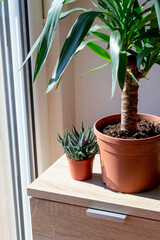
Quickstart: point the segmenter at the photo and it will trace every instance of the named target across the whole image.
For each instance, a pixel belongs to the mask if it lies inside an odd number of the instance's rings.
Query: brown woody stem
[[[127,67],[127,71],[126,78],[124,86],[121,97],[121,130],[125,131],[128,133],[134,132],[136,130],[137,126],[137,115],[138,97],[138,90],[139,86],[129,75],[129,71],[133,71],[132,72],[137,79],[139,80],[139,75],[138,70],[136,66],[136,62],[134,61],[132,62],[128,61]]]

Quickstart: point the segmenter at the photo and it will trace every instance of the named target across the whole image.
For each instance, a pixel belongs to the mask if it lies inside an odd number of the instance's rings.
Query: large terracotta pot
[[[100,153],[102,174],[102,179],[105,184],[111,189],[117,191],[125,193],[133,193],[151,189],[158,185],[160,178],[160,135],[159,135],[145,139],[123,139],[115,138],[105,135],[101,131],[102,127],[109,123],[120,122],[120,114],[117,114],[102,118],[95,123],[94,128],[95,133],[97,137],[97,141],[100,149]],[[146,114],[139,114],[138,118],[160,123],[160,118],[158,117]]]
[[[85,180],[91,178],[92,174],[93,163],[94,157],[86,160],[76,161],[78,160],[73,160],[67,157],[67,158],[69,165],[71,175],[74,180],[80,180],[78,181]]]

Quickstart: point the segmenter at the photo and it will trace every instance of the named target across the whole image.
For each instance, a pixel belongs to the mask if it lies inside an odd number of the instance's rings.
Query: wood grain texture
[[[28,191],[28,195],[37,198],[43,199],[76,205],[85,207],[90,208],[95,208],[134,216],[147,218],[149,219],[160,220],[160,187],[157,188],[151,191],[137,194],[124,194],[115,192],[110,190],[102,183],[101,176],[100,162],[99,155],[97,155],[94,161],[94,166],[93,175],[92,179],[85,181],[76,181],[71,178],[69,170],[67,160],[64,154],[60,159],[47,170],[36,180],[29,186]]]
[[[123,240],[160,240],[160,225],[158,221],[143,219],[141,218],[128,216],[124,223],[117,223],[105,220],[97,219],[86,216],[86,212],[87,208],[69,205],[69,204],[58,203],[49,201],[31,198],[32,228],[33,226],[33,240],[114,240],[118,239]]]

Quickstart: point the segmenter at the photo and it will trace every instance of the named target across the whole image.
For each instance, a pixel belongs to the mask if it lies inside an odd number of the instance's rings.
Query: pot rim
[[[125,139],[113,137],[106,135],[101,132],[97,129],[97,126],[102,120],[113,117],[112,118],[114,119],[115,117],[116,119],[120,117],[121,116],[120,112],[119,114],[115,114],[106,116],[99,119],[95,122],[94,127],[94,131],[96,136],[102,140],[107,141],[114,142],[121,144],[138,144],[143,143],[141,144],[157,141],[158,137],[160,141],[160,134],[159,134],[155,136],[142,139]],[[139,117],[143,117],[143,119],[151,117],[152,119],[152,116],[155,120],[156,123],[156,121],[160,123],[160,117],[149,114],[142,113],[138,113],[138,114]]]

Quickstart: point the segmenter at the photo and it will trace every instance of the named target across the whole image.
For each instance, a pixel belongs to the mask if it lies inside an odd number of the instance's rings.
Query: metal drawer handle
[[[86,212],[86,215],[90,217],[103,219],[111,221],[119,222],[124,223],[125,220],[127,216],[128,215],[116,213],[101,210],[93,209],[89,208]]]

